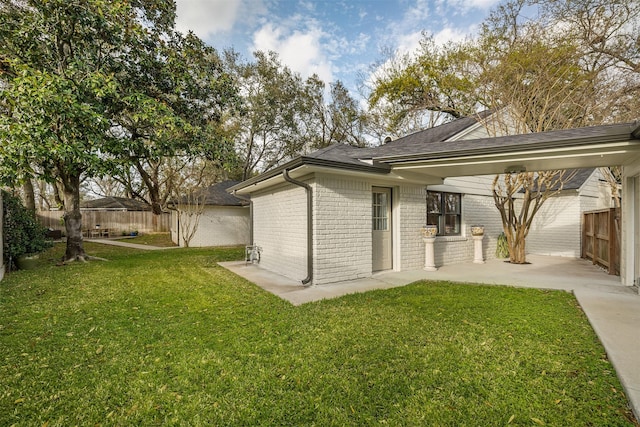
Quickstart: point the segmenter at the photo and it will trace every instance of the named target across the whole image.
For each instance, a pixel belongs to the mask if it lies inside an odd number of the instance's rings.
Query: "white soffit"
[[[435,158],[422,160],[418,159],[395,163],[391,162],[394,172],[399,173],[408,171],[442,177],[464,176],[502,173],[508,170],[520,170],[535,171],[627,165],[640,162],[640,141],[603,144],[595,146],[557,148],[553,149],[522,151],[514,153],[507,152],[496,154],[466,154],[459,156],[452,156],[442,159]]]

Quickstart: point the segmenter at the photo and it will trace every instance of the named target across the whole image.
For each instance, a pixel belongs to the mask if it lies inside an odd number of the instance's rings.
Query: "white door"
[[[392,242],[391,219],[391,189],[387,188],[373,187],[372,194],[372,271],[388,270],[392,268]]]

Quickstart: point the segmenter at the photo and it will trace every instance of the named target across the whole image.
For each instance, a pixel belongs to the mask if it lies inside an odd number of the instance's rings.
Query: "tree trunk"
[[[86,254],[83,247],[82,224],[82,217],[80,209],[80,176],[72,175],[65,178],[63,183],[64,203],[65,212],[63,217],[64,219],[67,238],[66,249],[65,255],[63,261],[67,262],[79,260],[86,261]]]
[[[46,185],[45,181],[41,180],[37,180],[37,183],[39,191],[38,204],[38,208],[41,212],[45,210],[45,204],[46,200],[45,196],[46,190]],[[51,209],[50,208],[50,207],[47,202],[47,210]]]
[[[147,188],[148,192],[149,201],[154,215],[161,215],[163,212],[161,201],[160,190],[160,186],[158,182],[157,172],[158,166],[154,164],[154,174],[152,175],[147,172],[143,167],[140,161],[136,161],[135,165],[144,183]]]
[[[512,231],[514,235],[511,242],[509,242],[510,254],[510,262],[516,264],[526,264],[526,244],[525,231],[521,225]]]
[[[30,178],[26,178],[23,184],[23,190],[25,198],[25,207],[31,212],[35,213],[36,209],[35,198],[35,193],[34,189],[33,184]]]

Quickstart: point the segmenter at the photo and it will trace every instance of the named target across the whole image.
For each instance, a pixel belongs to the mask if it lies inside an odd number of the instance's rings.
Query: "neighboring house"
[[[211,186],[206,189],[205,205],[194,235],[189,243],[190,247],[247,245],[250,240],[250,212],[249,201],[235,196],[227,192],[228,188],[239,183],[239,181],[225,181]],[[184,243],[180,235],[181,231],[177,213],[174,209],[171,220],[171,234],[173,242],[183,247]]]
[[[138,200],[127,198],[111,196],[108,196],[103,198],[81,201],[80,206],[81,210],[120,211],[151,211],[151,206],[144,202]]]
[[[435,263],[439,265],[473,261],[474,245],[471,233],[471,225],[484,225],[483,256],[488,259],[494,256],[497,237],[503,229],[491,195],[491,184],[496,173],[514,170],[540,170],[621,165],[637,161],[640,145],[636,124],[625,124],[533,134],[493,137],[488,130],[487,117],[468,117],[416,133],[374,148],[357,148],[344,145],[334,145],[295,159],[281,166],[232,187],[228,191],[251,197],[253,208],[253,243],[261,247],[261,267],[308,284],[324,284],[373,276],[376,271],[418,269],[424,267],[425,249],[420,230],[427,221],[439,224],[435,247]],[[601,200],[598,171],[580,171],[581,177],[542,211],[529,237],[529,252],[578,256],[580,211],[608,204],[606,192]],[[549,236],[558,237],[553,228],[566,230],[569,222],[573,241],[562,247],[551,241]],[[638,243],[626,242],[627,249]],[[561,207],[572,205],[572,211]]]

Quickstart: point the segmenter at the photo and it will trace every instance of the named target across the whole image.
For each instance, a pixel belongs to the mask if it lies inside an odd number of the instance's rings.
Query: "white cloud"
[[[400,55],[413,52],[417,50],[420,45],[420,41],[423,37],[423,34],[420,30],[409,33],[397,35],[395,43],[397,51]]]
[[[185,33],[190,30],[200,37],[205,39],[209,35],[214,34],[219,32],[230,31],[233,27],[238,17],[238,11],[241,5],[241,0],[176,0],[177,12],[176,26],[178,30]]]
[[[454,7],[460,10],[461,12],[466,13],[470,12],[470,9],[480,9],[486,11],[498,4],[502,0],[438,0],[439,7]]]
[[[268,22],[253,34],[253,50],[270,51],[277,52],[281,61],[294,71],[300,73],[304,79],[315,73],[325,82],[329,82],[333,80],[332,66],[322,48],[322,39],[326,36],[318,27],[311,27],[304,30],[292,30],[284,26],[276,26]]]
[[[464,0],[464,1],[459,2],[463,4],[468,4],[468,6],[477,8],[485,10],[489,9],[494,6],[498,4],[501,0]]]
[[[443,45],[447,44],[451,42],[459,42],[464,40],[471,33],[470,28],[463,30],[458,28],[446,27],[440,31],[433,35],[434,42],[438,45]]]
[[[205,40],[214,35],[225,33],[229,34],[240,26],[251,26],[255,25],[260,16],[266,15],[269,11],[265,3],[269,0],[176,0],[177,15],[176,26],[178,30],[185,33],[190,30],[200,37]]]
[[[420,23],[426,21],[429,17],[431,13],[430,4],[430,0],[416,0],[414,7],[409,7],[404,14],[403,21],[407,24],[413,24]]]

